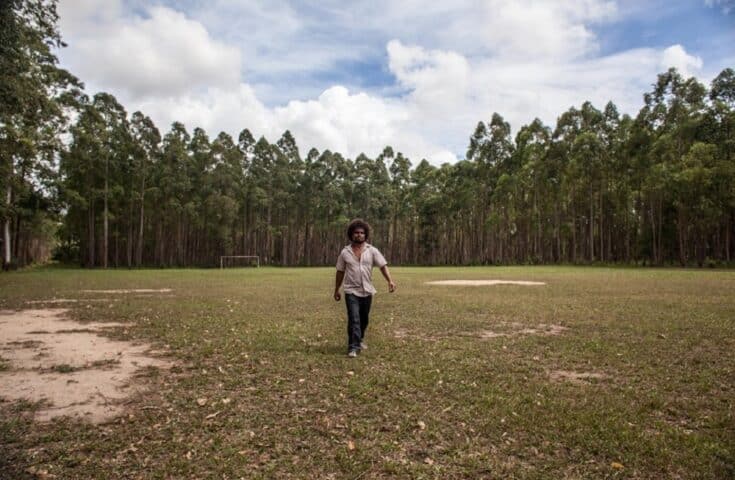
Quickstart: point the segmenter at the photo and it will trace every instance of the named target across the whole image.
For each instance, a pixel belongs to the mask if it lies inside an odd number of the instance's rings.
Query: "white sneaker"
[[[356,358],[358,354],[359,353],[355,350],[350,350],[347,355],[348,357],[352,358]]]
[[[361,342],[360,345],[360,349],[362,350],[366,350],[368,347],[366,343],[365,342]]]

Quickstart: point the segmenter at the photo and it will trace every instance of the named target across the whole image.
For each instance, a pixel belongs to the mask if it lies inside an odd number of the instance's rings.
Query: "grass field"
[[[132,327],[113,330],[115,337],[143,341],[168,351],[175,365],[170,371],[148,370],[142,380],[150,385],[150,393],[130,401],[129,414],[101,426],[60,419],[48,424],[33,423],[28,414],[37,404],[0,402],[0,478],[35,478],[33,472],[45,471],[59,478],[333,478],[337,479],[404,478],[733,478],[735,474],[735,272],[727,271],[541,267],[479,268],[392,268],[399,290],[390,296],[378,270],[374,272],[378,289],[367,337],[369,348],[356,359],[346,358],[345,307],[331,298],[335,272],[330,268],[285,269],[98,271],[43,269],[0,275],[0,310],[30,308],[27,302],[52,298],[85,299],[100,297],[83,289],[172,288],[168,295],[115,295],[118,301],[69,303],[69,316],[79,321],[129,321]],[[548,282],[546,286],[428,286],[425,281],[446,279],[506,279]]]

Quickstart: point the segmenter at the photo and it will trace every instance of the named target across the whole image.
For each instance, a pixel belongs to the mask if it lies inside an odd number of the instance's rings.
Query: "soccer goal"
[[[229,268],[242,267],[255,266],[256,268],[260,266],[259,256],[230,255],[231,256],[220,256],[220,269]]]

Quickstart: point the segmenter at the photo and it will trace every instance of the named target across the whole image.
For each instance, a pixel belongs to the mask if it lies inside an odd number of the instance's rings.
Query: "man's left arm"
[[[396,285],[394,281],[393,281],[389,271],[388,268],[387,264],[379,268],[381,272],[381,273],[388,283],[389,291],[391,293],[395,292],[396,286]]]

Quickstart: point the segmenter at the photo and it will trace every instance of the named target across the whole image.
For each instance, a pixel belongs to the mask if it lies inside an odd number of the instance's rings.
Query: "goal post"
[[[229,255],[227,256],[220,256],[220,269],[223,269],[227,266],[235,266],[234,263],[241,263],[236,260],[243,260],[245,265],[249,264],[247,263],[253,264],[253,260],[255,265],[258,269],[260,265],[259,256],[252,255],[248,256],[244,255]]]

